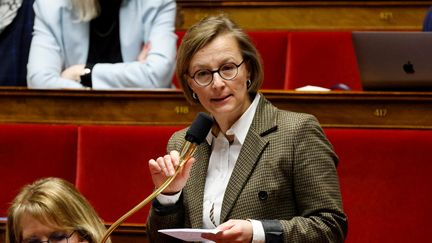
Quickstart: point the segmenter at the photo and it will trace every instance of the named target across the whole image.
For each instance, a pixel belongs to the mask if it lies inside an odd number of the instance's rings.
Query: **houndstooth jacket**
[[[267,242],[343,242],[347,232],[347,218],[344,214],[336,169],[337,159],[317,120],[311,115],[281,110],[275,107],[263,97],[261,97],[257,110],[235,166],[225,193],[221,213],[221,223],[231,219],[251,219],[260,220],[263,224]],[[163,206],[154,201],[147,223],[149,237],[152,242],[172,242],[176,239],[157,233],[158,228],[180,228],[184,227],[201,228],[203,219],[203,199],[206,174],[211,151],[210,144],[202,143],[193,156],[197,159],[192,168],[190,177],[177,204],[169,207]],[[174,134],[168,143],[168,150],[181,150],[186,129]]]

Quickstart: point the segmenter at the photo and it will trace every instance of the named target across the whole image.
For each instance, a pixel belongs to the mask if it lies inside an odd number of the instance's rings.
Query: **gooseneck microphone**
[[[210,130],[213,124],[213,118],[203,112],[199,112],[195,119],[187,131],[185,137],[186,142],[183,144],[178,165],[173,176],[168,177],[166,181],[157,189],[145,199],[125,214],[110,226],[101,241],[101,243],[105,243],[106,241],[114,230],[129,217],[134,214],[157,196],[164,190],[169,186],[169,185],[175,178],[181,170],[186,161],[187,161],[191,158],[197,147],[197,146],[203,142]]]

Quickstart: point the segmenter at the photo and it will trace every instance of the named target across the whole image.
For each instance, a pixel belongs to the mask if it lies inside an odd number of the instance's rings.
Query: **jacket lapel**
[[[67,20],[73,19],[75,21],[61,21],[61,28],[59,31],[64,32],[60,35],[62,39],[61,41],[64,43],[64,55],[65,59],[64,62],[65,68],[75,64],[80,63],[86,63],[88,54],[89,44],[89,22],[78,21],[71,7],[69,8],[62,8],[62,19]]]
[[[237,199],[252,173],[263,151],[269,142],[264,136],[277,128],[276,122],[277,110],[273,105],[271,105],[262,95],[254,117],[254,118],[243,145],[226,190],[222,207],[221,216],[221,222],[225,222],[228,218],[231,211]]]

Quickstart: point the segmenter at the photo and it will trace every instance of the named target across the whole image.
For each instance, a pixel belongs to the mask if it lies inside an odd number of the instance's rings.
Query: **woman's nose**
[[[213,86],[223,86],[225,84],[225,80],[222,78],[218,72],[215,72],[213,75]]]

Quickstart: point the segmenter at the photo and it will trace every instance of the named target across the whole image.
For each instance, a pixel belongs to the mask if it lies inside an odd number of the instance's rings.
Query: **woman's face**
[[[79,236],[77,232],[66,231],[57,226],[53,225],[47,225],[43,224],[35,218],[29,215],[25,215],[21,217],[22,238],[24,243],[38,243],[42,241],[50,240],[50,242],[67,243],[71,243],[86,242],[88,241],[82,241]]]
[[[245,111],[251,103],[247,89],[247,80],[251,77],[247,67],[247,60],[243,60],[241,53],[236,40],[229,34],[224,34],[217,37],[197,52],[192,58],[189,67],[189,75],[193,76],[197,71],[205,69],[212,71],[217,70],[223,65],[229,63],[233,63],[237,65],[242,63],[238,68],[238,73],[236,77],[231,80],[225,80],[217,73],[213,73],[213,81],[207,86],[203,87],[198,85],[192,78],[188,77],[188,83],[191,88],[197,95],[200,102],[206,110],[210,112],[215,117],[218,122],[227,122],[230,127]]]

